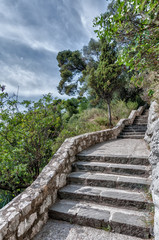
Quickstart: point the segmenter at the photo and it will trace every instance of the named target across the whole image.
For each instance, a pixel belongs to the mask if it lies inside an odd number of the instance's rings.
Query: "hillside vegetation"
[[[55,99],[49,94],[45,96],[37,102],[24,101],[20,103],[16,101],[15,96],[11,99],[4,91],[1,95],[1,112],[0,135],[0,144],[1,148],[0,155],[1,160],[0,163],[0,207],[4,206],[11,199],[22,191],[34,181],[44,167],[49,161],[65,139],[71,137],[85,133],[105,129],[109,127],[109,122],[106,109],[104,104],[99,107],[93,107],[88,104],[90,102],[85,98],[81,98],[78,100],[73,98],[67,100]],[[137,108],[138,104],[137,102],[126,102],[119,100],[112,102],[112,121],[115,126],[119,119],[127,117],[132,109]],[[22,112],[18,111],[19,107],[24,109]]]
[[[107,116],[107,112],[108,111],[103,108],[92,108],[84,110],[80,113],[76,114],[72,116],[66,124],[64,128],[60,133],[56,140],[54,145],[53,146],[53,153],[55,153],[60,146],[64,141],[67,138],[82,134],[89,132],[92,132],[101,130],[109,128],[109,121]],[[112,127],[116,125],[118,121],[122,118],[127,118],[133,109],[137,109],[139,103],[135,102],[131,102],[125,103],[126,102],[120,100],[113,103],[112,104],[112,119],[113,125]]]

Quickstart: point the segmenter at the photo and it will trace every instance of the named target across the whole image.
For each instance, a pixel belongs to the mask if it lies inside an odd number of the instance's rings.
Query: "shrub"
[[[95,120],[96,123],[101,126],[107,126],[109,123],[108,119],[105,117],[97,117]]]
[[[2,93],[0,96],[1,98],[0,107],[0,144],[1,148],[0,155],[0,189],[5,190],[10,192],[14,195],[16,195],[23,189],[30,185],[36,178],[40,172],[47,163],[52,155],[52,149],[51,149],[54,139],[58,136],[62,126],[61,115],[61,100],[52,99],[51,95],[45,96],[37,102],[33,102],[25,101],[19,104],[24,109],[25,106],[25,110],[22,112],[18,111],[18,104],[17,102],[14,97],[13,99],[9,98],[7,94]]]
[[[120,100],[118,101],[116,101],[112,103],[112,112],[113,118],[114,120],[118,120],[123,118],[127,118],[131,111],[132,110],[137,108],[138,106],[137,102],[133,102],[129,101],[128,103],[123,102],[125,101]]]

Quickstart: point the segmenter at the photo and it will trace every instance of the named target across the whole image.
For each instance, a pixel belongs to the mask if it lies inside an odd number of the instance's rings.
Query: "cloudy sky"
[[[56,58],[58,52],[66,49],[77,50],[82,49],[83,45],[87,45],[91,37],[95,38],[94,30],[92,26],[92,22],[93,18],[99,15],[107,9],[107,0],[0,0],[0,84],[6,85],[7,92],[12,93],[16,93],[19,85],[19,96],[23,98],[37,99],[50,91],[56,97],[62,97],[58,93],[56,88],[60,79],[59,71]]]

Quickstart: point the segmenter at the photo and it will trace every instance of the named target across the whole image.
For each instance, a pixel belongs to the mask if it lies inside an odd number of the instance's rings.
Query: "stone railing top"
[[[121,119],[118,123],[114,128],[84,134],[67,139],[64,142],[50,161],[44,168],[38,177],[26,190],[16,197],[3,208],[0,211],[0,240],[28,240],[32,239],[45,223],[48,217],[48,209],[51,205],[55,203],[57,196],[57,191],[66,184],[66,179],[67,175],[71,172],[71,165],[76,159],[75,155],[85,149],[97,143],[102,142],[107,140],[116,139],[126,124],[127,125],[132,124],[136,116],[139,116],[144,110],[145,106],[131,112],[130,116],[126,119]]]

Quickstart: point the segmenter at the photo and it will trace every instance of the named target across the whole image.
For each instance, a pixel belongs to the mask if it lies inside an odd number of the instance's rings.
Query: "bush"
[[[105,129],[105,125],[106,119],[105,114],[107,114],[103,112],[103,110],[95,108],[91,108],[93,109],[84,110],[81,114],[77,114],[72,116],[69,121],[65,126],[65,127],[61,132],[57,138],[52,148],[54,154],[57,151],[60,146],[64,141],[67,138],[83,134],[88,132],[92,132],[100,130]],[[97,122],[96,120],[97,118]],[[102,122],[101,120],[102,118]]]
[[[7,203],[11,201],[14,196],[14,195],[7,191],[0,190],[0,208],[3,208]]]
[[[123,102],[125,101],[120,100],[118,101],[116,101],[112,103],[112,112],[113,118],[114,120],[118,120],[123,118],[127,118],[132,110],[135,109],[137,109],[138,105],[138,103],[137,102],[133,102],[129,101],[128,103]]]
[[[9,98],[7,94],[2,93],[0,96],[1,98],[0,107],[0,144],[1,148],[0,155],[0,189],[2,189],[10,192],[14,195],[17,195],[23,189],[30,185],[36,178],[45,165],[48,163],[52,155],[52,145],[54,140],[58,136],[62,126],[61,115],[61,101],[59,100],[52,99],[51,95],[45,96],[37,102],[32,102],[26,101],[19,103],[20,107],[26,108],[23,112],[18,111],[18,102],[14,99]]]
[[[105,117],[97,117],[95,120],[96,123],[101,126],[107,126],[109,123],[108,119]]]

